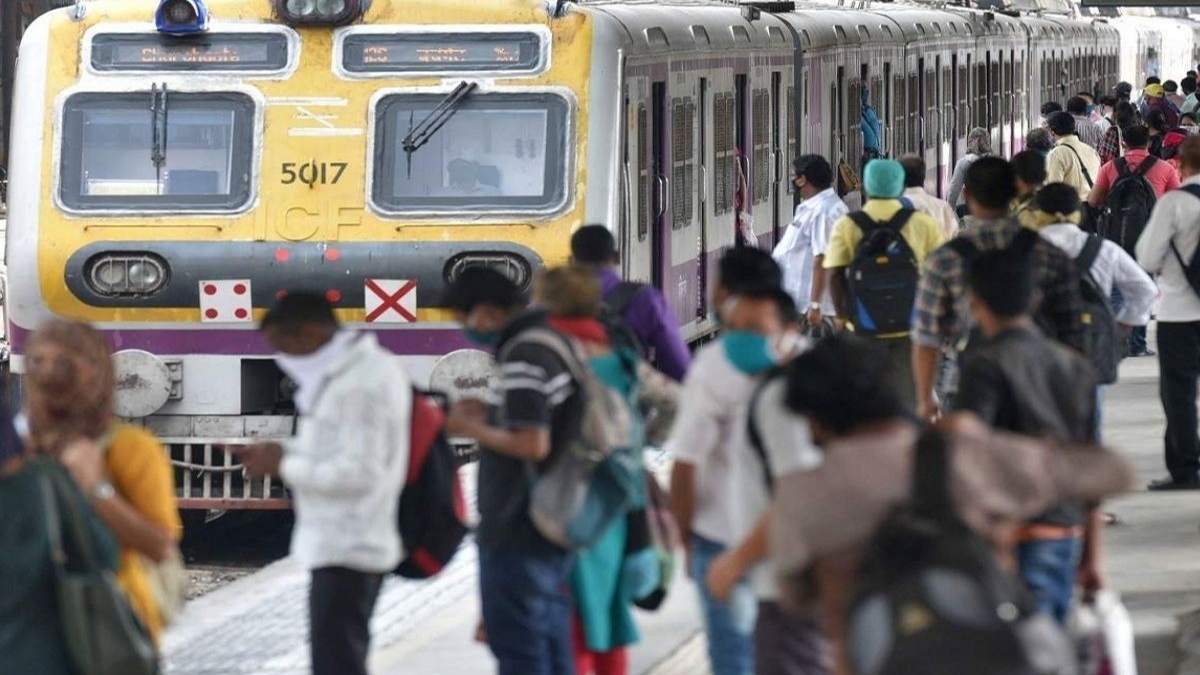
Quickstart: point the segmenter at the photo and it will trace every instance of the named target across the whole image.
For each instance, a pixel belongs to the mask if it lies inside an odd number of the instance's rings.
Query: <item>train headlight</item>
[[[531,264],[522,256],[507,252],[473,252],[456,255],[446,263],[444,270],[444,276],[447,282],[452,283],[457,279],[464,269],[471,267],[487,267],[507,276],[516,285],[522,289],[526,289],[531,282],[533,272]]]
[[[205,32],[208,27],[209,14],[203,0],[161,0],[159,4],[155,15],[156,27],[159,32],[171,35],[188,35]]]
[[[146,296],[157,292],[165,286],[168,276],[168,266],[164,260],[155,255],[143,253],[122,253],[118,254],[102,254],[94,257],[85,265],[87,286],[96,294],[109,297],[130,296]]]
[[[348,24],[361,16],[365,5],[364,0],[275,0],[276,11],[284,22],[291,25],[338,26]]]

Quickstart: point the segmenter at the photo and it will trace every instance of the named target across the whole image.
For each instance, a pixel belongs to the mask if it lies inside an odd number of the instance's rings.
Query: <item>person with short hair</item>
[[[1131,102],[1133,88],[1131,83],[1122,81],[1113,86],[1113,95],[1117,102]]]
[[[927,168],[924,160],[916,155],[906,155],[899,160],[905,171],[905,190],[901,198],[908,200],[916,210],[928,215],[941,225],[946,239],[955,236],[959,228],[958,218],[953,207],[948,203],[927,192],[924,187]]]
[[[1157,296],[1157,289],[1149,275],[1139,266],[1131,254],[1114,242],[1083,231],[1081,227],[1083,216],[1080,202],[1070,187],[1060,183],[1048,184],[1037,194],[1033,225],[1045,239],[1055,244],[1074,260],[1078,259],[1090,237],[1097,236],[1100,241],[1100,248],[1090,269],[1078,272],[1089,274],[1105,297],[1114,296],[1114,290],[1121,300],[1112,304],[1115,318],[1127,335],[1142,327],[1141,352],[1145,351],[1144,329],[1150,318],[1152,308]],[[1131,346],[1132,355],[1139,355],[1136,340]],[[1127,133],[1126,139],[1134,135]]]
[[[1095,149],[1100,142],[1104,130],[1091,120],[1090,114],[1092,110],[1088,100],[1080,96],[1074,96],[1067,100],[1066,111],[1075,119],[1075,132],[1081,141]]]
[[[1087,114],[1089,121],[1096,124],[1102,134],[1108,129],[1111,124],[1106,118],[1107,108],[1112,106],[1112,101],[1106,104],[1105,99],[1110,97],[1102,97],[1098,100],[1092,92],[1080,92],[1076,95],[1085,101]]]
[[[1151,274],[1156,275],[1162,296],[1157,312],[1160,373],[1160,395],[1167,422],[1164,437],[1164,455],[1169,477],[1151,482],[1149,490],[1200,489],[1200,424],[1197,419],[1197,380],[1200,376],[1200,296],[1188,281],[1185,267],[1200,251],[1200,199],[1184,190],[1176,190],[1166,194],[1158,201],[1136,248],[1138,262]],[[1193,190],[1200,185],[1200,136],[1192,136],[1180,145],[1179,158],[1184,187]]]
[[[1038,191],[1046,180],[1046,158],[1042,153],[1030,150],[1025,150],[1013,156],[1011,161],[1016,179],[1016,195],[1011,207],[1011,213],[1023,226],[1031,227],[1035,219],[1034,214],[1036,210],[1035,197]]]
[[[1176,155],[1179,146],[1189,135],[1178,127],[1170,126],[1166,114],[1161,110],[1153,110],[1145,117],[1145,124],[1150,133],[1150,140],[1148,146],[1148,151],[1151,155],[1170,162],[1172,166],[1177,166]]]
[[[1099,157],[1095,149],[1083,142],[1076,134],[1076,120],[1069,112],[1059,112],[1050,116],[1046,124],[1055,140],[1055,147],[1047,157],[1047,182],[1064,182],[1076,188],[1080,195],[1080,200],[1086,200],[1094,184],[1101,165]]]
[[[1195,71],[1190,71],[1188,76],[1181,80],[1181,90],[1184,97],[1184,102],[1180,107],[1181,113],[1194,113],[1200,103],[1197,98],[1198,81],[1195,75],[1190,74]]]
[[[1085,443],[1095,442],[1098,374],[1087,358],[1043,335],[1031,317],[1038,290],[1030,253],[1011,248],[981,253],[969,266],[967,281],[971,310],[983,338],[963,355],[957,409],[973,413],[991,428],[1064,442]],[[1061,501],[1017,530],[1018,574],[1032,592],[1040,610],[1064,624],[1070,608],[1077,576],[1085,593],[1093,593],[1102,587],[1099,564],[1099,534],[1102,529],[1098,510],[1078,502]]]
[[[846,205],[838,196],[835,188],[833,168],[825,158],[819,155],[802,155],[793,161],[793,184],[802,201],[795,208],[793,220],[771,254],[784,273],[784,288],[792,297],[796,305],[805,315],[809,326],[820,326],[825,317],[833,317],[835,312],[824,275],[823,263],[833,224],[848,212]]]
[[[546,311],[529,309],[525,293],[507,275],[488,267],[469,267],[448,285],[442,303],[454,313],[467,338],[481,348],[495,350],[497,373],[493,401],[487,404],[474,400],[459,401],[451,410],[445,424],[447,434],[475,439],[480,445],[477,479],[479,521],[476,531],[483,633],[502,675],[568,675],[574,671],[572,641],[572,609],[568,591],[573,555],[543,536],[529,516],[532,487],[528,476],[562,455],[578,436],[585,402],[569,365],[555,349],[525,337],[532,331],[550,329]]]
[[[860,243],[867,234],[851,216],[845,216],[835,224],[825,261],[825,266],[840,321],[843,325],[852,320],[856,313],[851,306],[847,275],[854,260]],[[867,165],[864,175],[864,187],[868,200],[864,205],[862,213],[877,224],[886,224],[904,209],[900,199],[904,192],[905,170],[901,164],[893,160],[876,160]],[[908,243],[918,268],[928,255],[938,248],[946,239],[942,227],[928,215],[914,211],[900,228],[899,234]],[[877,334],[872,338],[886,346],[895,361],[902,395],[911,406],[916,404],[912,397],[911,345],[908,331],[896,334]],[[858,330],[866,331],[866,326],[858,326]]]
[[[973,327],[966,291],[966,269],[970,257],[958,249],[965,245],[954,243],[965,239],[977,253],[1012,246],[1024,228],[1008,212],[1016,193],[1014,168],[999,157],[978,161],[969,171],[965,188],[975,225],[960,232],[958,237],[928,256],[922,269],[913,316],[913,365],[919,416],[931,420],[940,410],[952,410],[958,386],[956,360]],[[1084,335],[1080,318],[1083,305],[1078,282],[1071,260],[1058,248],[1035,237],[1029,243],[1042,300],[1037,315],[1040,323],[1048,335],[1076,349],[1082,349]]]
[[[1179,84],[1173,80],[1168,80],[1163,83],[1163,88],[1165,93],[1165,97],[1177,110],[1181,109],[1186,99],[1179,94]]]
[[[1043,104],[1040,109],[1040,125],[1045,126],[1050,116],[1058,112],[1064,111],[1063,105],[1054,101],[1050,101]]]
[[[1094,208],[1101,208],[1106,202],[1109,192],[1118,179],[1122,163],[1130,171],[1137,172],[1144,161],[1154,161],[1148,150],[1150,142],[1150,131],[1146,126],[1134,125],[1125,129],[1123,136],[1124,156],[1103,165],[1097,176],[1095,185],[1088,198],[1088,204]],[[1178,188],[1180,183],[1178,174],[1167,162],[1159,161],[1146,171],[1145,178],[1153,189],[1156,197],[1161,198],[1166,192]]]
[[[743,247],[726,250],[719,261],[714,303],[726,328],[720,338],[701,347],[683,385],[678,417],[664,449],[675,457],[670,480],[671,507],[684,540],[688,569],[699,590],[711,669],[714,675],[745,675],[755,672],[754,638],[758,601],[749,580],[741,576],[736,583],[721,585],[721,597],[712,593],[706,581],[719,557],[740,543],[753,528],[759,514],[745,520],[742,505],[748,500],[745,457],[753,451],[746,446],[745,411],[761,376],[793,351],[771,306],[790,296],[782,289],[782,271],[769,254],[758,249]],[[756,311],[748,312],[745,306],[754,304]],[[754,471],[753,477],[761,480],[762,474]]]
[[[911,497],[914,456],[920,429],[905,412],[903,404],[890,385],[892,363],[883,349],[850,335],[842,334],[822,341],[796,358],[786,371],[785,412],[806,422],[812,440],[822,451],[823,461],[813,469],[794,471],[779,478],[772,513],[770,547],[782,597],[789,605],[817,609],[838,657],[837,675],[861,672],[851,667],[850,651],[861,656],[876,647],[887,650],[878,640],[859,646],[846,641],[847,617],[855,597],[864,553],[885,519]],[[1012,548],[1008,531],[1060,500],[1096,500],[1128,488],[1133,470],[1118,454],[1101,448],[1066,444],[990,430],[971,413],[952,413],[938,425],[947,440],[949,492],[963,521],[1006,556]]]
[[[1195,134],[1200,126],[1200,115],[1194,112],[1186,112],[1180,114],[1180,129],[1186,132],[1190,135]]]
[[[321,292],[291,291],[278,300],[262,320],[259,331],[275,352],[276,365],[297,385],[294,400],[299,417],[295,437],[281,443],[263,443],[233,450],[251,476],[278,475],[287,486],[297,508],[290,555],[310,573],[309,609],[313,675],[366,675],[370,636],[369,622],[386,573],[395,569],[403,556],[403,545],[396,525],[400,492],[408,469],[413,391],[407,374],[394,355],[380,346],[374,334],[344,329],[334,315],[333,307]]]
[[[691,363],[691,355],[681,335],[679,320],[662,293],[652,286],[634,282],[623,282],[618,273],[620,255],[616,240],[611,231],[603,225],[593,224],[582,227],[571,236],[571,260],[594,270],[599,280],[603,296],[610,309],[622,318],[646,350],[648,359],[658,370],[677,381],[681,381]]]

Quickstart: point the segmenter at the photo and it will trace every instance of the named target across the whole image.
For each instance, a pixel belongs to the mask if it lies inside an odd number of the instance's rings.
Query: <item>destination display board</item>
[[[181,38],[152,34],[102,34],[95,36],[92,42],[91,65],[97,71],[277,71],[287,68],[289,44],[285,36],[278,33],[226,33]]]
[[[412,73],[522,71],[538,71],[542,64],[541,40],[537,34],[529,32],[480,34],[446,33],[377,34],[359,34],[346,36],[343,46],[343,65],[346,71],[358,73],[380,73],[401,72]]]

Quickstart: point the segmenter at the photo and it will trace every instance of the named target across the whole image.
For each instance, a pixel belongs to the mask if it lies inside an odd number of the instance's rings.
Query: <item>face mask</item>
[[[465,336],[471,343],[482,346],[492,347],[498,344],[500,336],[500,331],[495,330],[485,331],[479,331],[466,327],[462,330]]]
[[[1095,105],[1088,105],[1086,111],[1089,116],[1095,112]]]
[[[723,341],[726,355],[737,369],[748,375],[753,375],[763,372],[776,364],[776,356],[767,336],[756,333],[744,331],[729,331],[724,334]]]

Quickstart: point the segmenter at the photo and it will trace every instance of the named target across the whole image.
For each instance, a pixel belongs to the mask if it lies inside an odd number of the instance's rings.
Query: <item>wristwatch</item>
[[[94,500],[101,501],[107,500],[116,496],[116,492],[114,487],[109,481],[100,481],[92,490],[91,496]]]
[[[822,303],[815,301],[809,303],[808,310],[818,310],[822,308]]]

